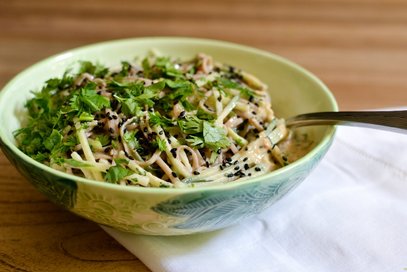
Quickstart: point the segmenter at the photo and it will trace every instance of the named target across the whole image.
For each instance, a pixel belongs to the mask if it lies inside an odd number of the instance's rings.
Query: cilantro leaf
[[[162,115],[158,112],[150,112],[149,115],[149,121],[152,126],[158,126],[167,127],[172,126],[172,121],[168,118],[164,116],[160,116]]]
[[[186,140],[188,144],[198,149],[199,148],[203,148],[204,146],[204,139],[201,137],[193,135],[191,135],[187,137]]]
[[[88,61],[80,61],[80,63],[79,74],[88,73],[100,78],[105,76],[108,72],[108,68],[107,68],[100,64],[93,64],[92,62]]]
[[[101,110],[103,108],[110,108],[110,102],[108,98],[98,94],[94,88],[94,84],[88,84],[72,97],[70,101],[70,105],[71,109],[81,112],[94,113]]]
[[[175,81],[169,80],[165,81],[168,87],[170,87],[173,91],[168,94],[168,96],[170,99],[183,101],[194,93],[195,85],[189,81],[179,79]]]
[[[203,131],[203,121],[198,118],[199,117],[193,116],[188,116],[184,119],[182,119],[178,121],[178,124],[182,132],[183,132],[186,134],[192,134],[199,133]]]
[[[79,117],[79,120],[82,121],[90,121],[94,120],[94,116],[91,114],[86,112],[82,112]]]
[[[161,139],[157,137],[154,143],[158,147],[160,151],[165,151],[166,149],[166,141],[163,139]]]
[[[141,111],[141,106],[138,102],[131,98],[126,98],[128,99],[121,99],[123,100],[118,99],[122,104],[122,112],[127,116],[135,115],[135,116],[139,115],[137,113]]]
[[[82,99],[80,100],[90,108],[92,112],[100,111],[103,107],[107,107],[106,108],[110,106],[110,102],[109,99],[103,96],[97,94],[95,90],[86,88],[85,88],[81,90],[80,99]]]
[[[212,120],[216,119],[216,116],[213,114],[209,113],[205,111],[200,108],[199,108],[197,112],[197,117],[203,120]]]
[[[163,80],[160,81],[149,86],[145,87],[144,94],[145,97],[142,98],[152,98],[159,94],[158,93],[164,89],[166,82]]]
[[[155,64],[158,69],[164,74],[170,77],[178,77],[182,76],[182,72],[176,68],[169,57],[158,57],[156,60]]]
[[[116,183],[128,176],[132,174],[133,172],[128,169],[123,167],[119,165],[117,165],[109,168],[105,176],[105,180],[108,182],[112,183]]]
[[[129,162],[127,159],[123,158],[115,158],[114,160],[117,165],[128,164]]]
[[[217,86],[221,88],[222,89],[235,89],[239,90],[242,95],[249,98],[254,96],[256,94],[252,90],[243,86],[237,82],[231,80],[223,77],[219,77],[216,82]]]
[[[133,131],[126,131],[123,136],[123,140],[128,144],[131,149],[135,149],[139,148],[140,145],[135,135],[136,135],[137,131],[135,130]]]
[[[131,68],[131,64],[130,63],[126,61],[122,61],[121,64],[122,64],[121,71],[120,70],[119,75],[123,77],[127,76]]]
[[[68,74],[68,71],[66,71],[63,75],[63,77],[61,78],[52,78],[46,81],[46,86],[44,87],[48,90],[53,90],[57,89],[61,90],[71,87],[74,82],[74,81],[73,77]]]
[[[103,135],[99,135],[95,138],[102,144],[100,145],[105,146],[109,144],[110,142],[110,136],[106,134],[101,134]]]
[[[213,150],[218,150],[216,149],[224,148],[230,145],[230,142],[226,135],[225,131],[221,128],[213,125],[207,121],[203,121],[203,135],[205,146]]]
[[[134,96],[138,96],[142,93],[144,88],[144,84],[141,82],[135,81],[137,82],[119,82],[115,80],[112,80],[107,84],[108,88],[114,91],[117,96],[128,98]]]
[[[152,68],[151,66],[148,58],[144,58],[142,62],[142,67],[144,72],[144,76],[148,78],[150,78],[152,75]]]
[[[63,137],[62,136],[58,131],[54,129],[49,137],[45,139],[44,143],[43,143],[46,149],[47,149],[50,151],[52,151],[54,147],[60,143],[61,143]]]

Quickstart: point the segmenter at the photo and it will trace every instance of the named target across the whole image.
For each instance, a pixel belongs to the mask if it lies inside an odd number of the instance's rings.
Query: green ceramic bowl
[[[278,116],[285,117],[301,113],[317,111],[337,111],[337,106],[334,98],[326,86],[313,75],[297,65],[271,53],[243,46],[220,41],[185,38],[156,37],[158,38],[141,38],[113,41],[87,46],[62,53],[44,60],[23,71],[8,83],[0,93],[0,143],[3,151],[11,162],[34,186],[51,200],[76,214],[100,224],[128,232],[153,235],[176,235],[210,231],[235,224],[256,214],[268,207],[298,185],[312,170],[327,151],[334,137],[335,127],[320,127],[308,128],[309,132],[317,143],[316,147],[301,159],[290,165],[261,177],[254,178],[245,182],[238,182],[203,188],[189,188],[183,189],[126,187],[79,178],[52,169],[35,161],[21,152],[16,146],[12,133],[20,127],[20,118],[25,101],[32,95],[30,91],[39,89],[47,79],[62,75],[66,69],[79,60],[97,61],[106,65],[119,65],[122,60],[132,59],[136,56],[145,56],[152,48],[165,55],[176,56],[182,58],[192,58],[197,52],[204,52],[213,56],[216,60],[236,66],[256,75],[269,85],[275,111]]]

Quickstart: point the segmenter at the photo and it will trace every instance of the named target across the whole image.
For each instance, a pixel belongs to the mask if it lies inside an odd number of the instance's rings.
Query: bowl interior
[[[337,106],[335,100],[327,88],[314,76],[300,67],[276,55],[252,48],[224,42],[208,40],[183,38],[142,38],[108,42],[92,45],[69,51],[49,58],[30,67],[18,75],[6,85],[0,94],[0,136],[3,142],[18,154],[25,156],[16,149],[12,132],[19,128],[24,104],[33,91],[39,90],[47,79],[54,77],[60,77],[68,67],[74,67],[79,60],[86,60],[95,61],[108,66],[118,66],[122,60],[131,60],[138,56],[144,56],[153,49],[161,55],[175,56],[184,59],[191,59],[196,53],[203,52],[212,56],[215,60],[235,66],[255,75],[268,85],[271,95],[274,109],[278,117],[287,117],[301,113],[317,111],[337,111]],[[318,143],[333,133],[332,128],[326,127],[306,128]]]

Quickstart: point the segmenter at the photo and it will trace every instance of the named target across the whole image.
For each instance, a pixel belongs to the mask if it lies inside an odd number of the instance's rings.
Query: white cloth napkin
[[[357,127],[339,127],[333,145],[324,159],[304,182],[297,188],[263,213],[252,219],[235,226],[211,233],[173,237],[153,237],[129,234],[106,228],[105,230],[144,263],[154,272],[207,272],[274,271],[278,272],[295,271],[325,272],[360,271],[366,272],[407,271],[407,135]]]

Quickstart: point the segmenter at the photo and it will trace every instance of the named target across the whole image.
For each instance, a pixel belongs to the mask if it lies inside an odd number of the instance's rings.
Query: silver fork
[[[286,119],[286,126],[290,127],[294,127],[318,125],[342,125],[357,126],[381,129],[396,132],[407,133],[407,110],[403,110],[399,111],[353,111],[331,112],[319,112],[303,114]]]

